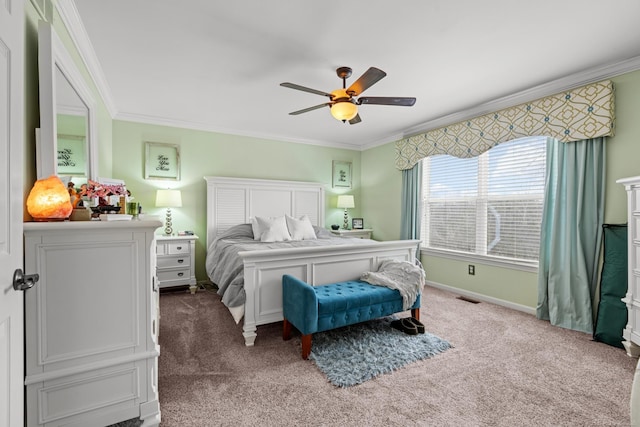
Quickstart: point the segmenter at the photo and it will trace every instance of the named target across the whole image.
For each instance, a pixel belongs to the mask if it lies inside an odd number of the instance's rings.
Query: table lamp
[[[344,208],[344,223],[343,228],[348,230],[348,208],[355,208],[354,201],[354,195],[338,195],[337,206],[339,208]]]
[[[167,207],[165,227],[164,231],[166,235],[171,235],[173,232],[171,218],[171,207],[181,207],[182,205],[181,193],[180,190],[163,189],[157,190],[156,199],[156,207]]]

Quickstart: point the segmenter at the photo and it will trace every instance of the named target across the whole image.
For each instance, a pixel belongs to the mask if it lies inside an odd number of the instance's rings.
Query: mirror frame
[[[50,23],[43,21],[39,21],[38,30],[38,41],[40,116],[40,128],[36,136],[36,171],[38,179],[46,178],[52,175],[57,175],[57,142],[56,73],[56,67],[60,70],[87,108],[87,157],[88,161],[87,178],[94,180],[98,175],[96,105],[93,96],[75,63],[62,42],[53,29]]]

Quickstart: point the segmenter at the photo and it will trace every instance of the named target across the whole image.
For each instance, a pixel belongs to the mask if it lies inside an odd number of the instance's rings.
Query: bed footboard
[[[368,244],[347,245],[328,247],[317,247],[240,252],[244,265],[244,283],[246,296],[243,331],[246,346],[253,346],[257,335],[257,326],[282,321],[282,276],[288,274],[314,286],[336,282],[359,279],[362,273],[368,271],[376,271],[381,261],[387,259],[406,261],[413,261],[416,257],[416,252],[419,240],[403,240],[401,241],[375,242]]]

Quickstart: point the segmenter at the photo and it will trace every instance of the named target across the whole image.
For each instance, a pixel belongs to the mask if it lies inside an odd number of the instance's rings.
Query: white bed
[[[418,240],[405,240],[381,242],[352,240],[347,244],[337,246],[255,250],[239,252],[243,263],[245,302],[243,307],[233,307],[229,309],[237,320],[244,310],[243,335],[247,346],[254,345],[259,325],[282,321],[282,276],[287,273],[314,285],[359,278],[364,271],[376,271],[382,259],[414,261]],[[307,215],[314,226],[324,227],[325,197],[322,183],[205,176],[207,187],[207,251],[218,236],[235,226],[249,223],[253,217],[270,217],[286,215],[297,218]]]

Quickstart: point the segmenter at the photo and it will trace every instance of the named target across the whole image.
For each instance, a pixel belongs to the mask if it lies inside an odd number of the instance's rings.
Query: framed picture
[[[180,159],[179,146],[175,144],[171,144],[150,142],[146,142],[146,156],[145,179],[174,180],[180,180]]]
[[[57,134],[57,172],[59,175],[82,176],[87,176],[86,149],[86,138],[83,136],[67,135]]]
[[[126,185],[124,180],[111,178],[102,177],[98,177],[97,182],[103,186],[117,187],[121,186],[122,190],[126,192]],[[115,206],[119,204],[120,200],[120,195],[112,195],[107,197],[107,201],[110,205]],[[125,195],[125,201],[127,198]]]
[[[352,229],[363,229],[364,227],[364,223],[363,218],[352,218]]]
[[[343,161],[333,161],[332,187],[336,188],[352,188],[352,163]]]

